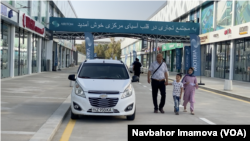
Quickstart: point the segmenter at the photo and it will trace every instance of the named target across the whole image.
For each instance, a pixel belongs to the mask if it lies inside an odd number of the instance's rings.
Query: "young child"
[[[169,85],[173,85],[173,98],[175,106],[174,107],[174,111],[176,115],[179,115],[179,108],[180,100],[182,96],[183,88],[183,83],[181,82],[182,74],[180,73],[176,75],[176,81],[175,79],[173,83],[169,83]]]

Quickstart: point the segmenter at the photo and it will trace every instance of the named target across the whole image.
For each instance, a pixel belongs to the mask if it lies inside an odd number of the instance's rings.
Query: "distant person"
[[[165,104],[166,92],[166,85],[168,85],[168,70],[166,65],[167,64],[163,62],[162,54],[158,54],[156,60],[158,61],[153,62],[150,66],[149,70],[148,71],[148,81],[149,85],[151,83],[152,90],[152,94],[154,107],[154,113],[158,113],[158,111],[159,109],[161,113],[165,113],[164,112],[163,108]],[[158,108],[157,99],[158,93],[158,89],[160,89],[161,95],[161,100]],[[150,77],[151,75],[151,79]]]
[[[141,65],[142,67],[141,63],[140,63],[138,58],[135,59],[137,60],[133,63],[133,67],[134,75],[135,75],[139,77],[140,77],[141,69]]]
[[[174,111],[176,115],[179,115],[179,109],[180,101],[182,96],[183,90],[183,83],[181,82],[182,74],[183,73],[180,73],[176,75],[176,81],[175,79],[173,83],[169,83],[169,85],[173,85],[173,94],[174,106],[175,104],[174,108]]]
[[[187,112],[186,107],[188,102],[190,102],[190,110],[192,115],[194,115],[194,107],[195,97],[194,99],[195,92],[195,88],[198,89],[198,86],[196,77],[194,75],[194,68],[190,67],[188,71],[188,74],[186,74],[182,81],[182,82],[184,85],[184,96],[183,98],[184,102],[183,104],[184,108],[184,112]]]

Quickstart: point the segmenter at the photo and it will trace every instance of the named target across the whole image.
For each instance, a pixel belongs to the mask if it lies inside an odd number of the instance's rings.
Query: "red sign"
[[[224,35],[231,34],[231,29],[228,29],[224,31]]]
[[[39,27],[35,26],[35,21],[30,18],[26,16],[24,15],[26,14],[23,14],[23,18],[22,23],[23,21],[23,27],[26,27],[40,34],[44,34],[44,28],[40,29]]]

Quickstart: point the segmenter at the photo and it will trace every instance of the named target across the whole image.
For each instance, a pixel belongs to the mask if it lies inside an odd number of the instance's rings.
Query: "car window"
[[[79,74],[78,77],[88,79],[129,79],[129,76],[126,67],[122,64],[117,64],[99,63],[85,63],[84,65],[83,63],[82,69],[81,69]]]

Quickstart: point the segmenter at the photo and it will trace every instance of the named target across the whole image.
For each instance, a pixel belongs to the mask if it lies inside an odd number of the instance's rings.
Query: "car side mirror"
[[[68,78],[69,80],[74,81],[76,80],[75,75],[76,74],[71,74],[73,75],[69,75]]]

